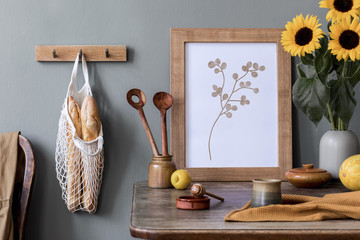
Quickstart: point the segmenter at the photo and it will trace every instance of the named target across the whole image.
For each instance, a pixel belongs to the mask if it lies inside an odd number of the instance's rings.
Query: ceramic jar
[[[328,171],[332,176],[332,178],[339,178],[339,169],[342,163],[346,159],[351,156],[359,153],[359,142],[357,136],[353,132],[349,130],[343,131],[336,131],[328,130],[322,137],[320,141],[319,150],[319,167]]]
[[[281,189],[281,180],[275,179],[254,179],[252,180],[253,184],[253,188],[251,202],[251,206],[252,208],[256,207],[260,207],[275,204],[281,204],[282,202]]]
[[[160,156],[156,157],[154,156],[152,157],[152,161],[149,165],[149,180],[148,184],[150,188],[172,188],[171,180],[171,176],[174,171],[176,171],[176,166],[174,162],[172,160],[172,155],[168,155],[166,156]]]
[[[302,188],[313,188],[318,187],[325,184],[331,180],[331,177],[330,173],[325,170],[321,169],[317,169],[313,168],[315,164],[303,164],[303,168],[296,168],[289,171],[285,175],[288,181],[294,185],[294,186]]]

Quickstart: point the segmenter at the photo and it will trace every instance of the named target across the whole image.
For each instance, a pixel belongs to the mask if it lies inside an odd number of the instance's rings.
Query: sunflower
[[[318,20],[316,16],[311,16],[307,15],[305,19],[301,13],[293,19],[293,22],[288,22],[285,27],[287,29],[282,33],[282,37],[281,41],[285,51],[289,52],[293,56],[303,56],[307,53],[311,54],[314,50],[320,48],[319,38],[321,38],[324,33],[319,27],[322,24],[318,24]]]
[[[351,61],[355,61],[355,59],[360,59],[360,25],[357,19],[354,19],[351,23],[349,18],[348,20],[344,20],[336,23],[330,26],[330,40],[328,48],[331,49],[332,54],[336,55],[337,59],[339,60],[343,59],[346,60],[350,57]]]
[[[360,4],[360,0],[322,0],[319,4],[320,9],[321,8],[328,8],[329,10],[326,16],[326,20],[328,21],[332,18],[332,22],[339,21],[343,19],[349,19],[350,21],[351,16],[356,19],[359,14],[360,16],[360,9],[359,11]]]

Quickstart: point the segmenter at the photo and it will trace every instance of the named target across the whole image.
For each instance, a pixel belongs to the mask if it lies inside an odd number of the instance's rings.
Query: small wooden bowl
[[[315,169],[313,168],[314,164],[303,164],[303,168],[296,168],[289,171],[285,175],[288,181],[294,185],[294,186],[302,188],[314,188],[319,187],[325,184],[331,180],[331,174],[325,170],[321,169]]]
[[[193,196],[179,196],[181,197],[177,197],[176,207],[179,209],[192,210],[198,210],[205,209],[209,209],[210,205],[210,198],[206,197],[206,196],[199,198],[197,198]]]

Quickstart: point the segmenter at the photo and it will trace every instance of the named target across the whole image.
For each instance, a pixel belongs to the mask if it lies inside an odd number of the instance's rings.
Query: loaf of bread
[[[98,112],[98,108],[95,100],[94,97],[90,96],[86,96],[83,102],[81,110],[82,135],[82,139],[87,142],[91,141],[97,138],[100,132],[101,128],[101,123],[100,118]]]
[[[81,158],[79,150],[75,146],[73,140],[72,131],[68,122],[68,126],[69,131],[67,133],[67,140],[68,138],[67,149],[67,195],[68,200],[67,202],[67,206],[70,212],[74,212],[80,207],[81,193],[81,182],[82,178],[81,171]],[[67,99],[68,107],[68,112],[72,122],[75,127],[77,136],[81,138],[82,134],[81,127],[81,115],[80,107],[77,101],[71,96]]]
[[[96,210],[96,194],[97,190],[96,188],[101,166],[100,158],[96,158],[97,162],[94,163],[94,158],[85,156],[82,162],[83,166],[83,170],[82,174],[83,180],[83,188],[82,203],[82,207],[90,213],[94,213]],[[100,118],[98,112],[98,108],[95,99],[91,96],[87,96],[84,100],[81,109],[82,136],[82,139],[87,142],[94,140],[98,137],[101,130],[101,123]],[[88,166],[91,164],[95,164],[98,171],[92,171],[93,167]]]

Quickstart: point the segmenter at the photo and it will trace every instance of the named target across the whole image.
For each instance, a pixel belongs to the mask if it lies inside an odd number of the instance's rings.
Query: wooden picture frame
[[[289,54],[285,53],[281,45],[281,32],[285,29],[204,29],[176,28],[171,30],[171,93],[174,99],[174,103],[171,112],[171,149],[173,157],[178,169],[184,169],[188,170],[194,181],[249,181],[256,178],[268,178],[285,179],[285,173],[292,168],[292,132],[291,109],[291,58]],[[188,167],[186,163],[186,89],[185,85],[186,67],[186,43],[276,43],[275,53],[277,61],[275,67],[277,71],[277,118],[278,122],[277,129],[277,158],[277,166],[269,167]],[[257,148],[260,152],[261,145]]]

